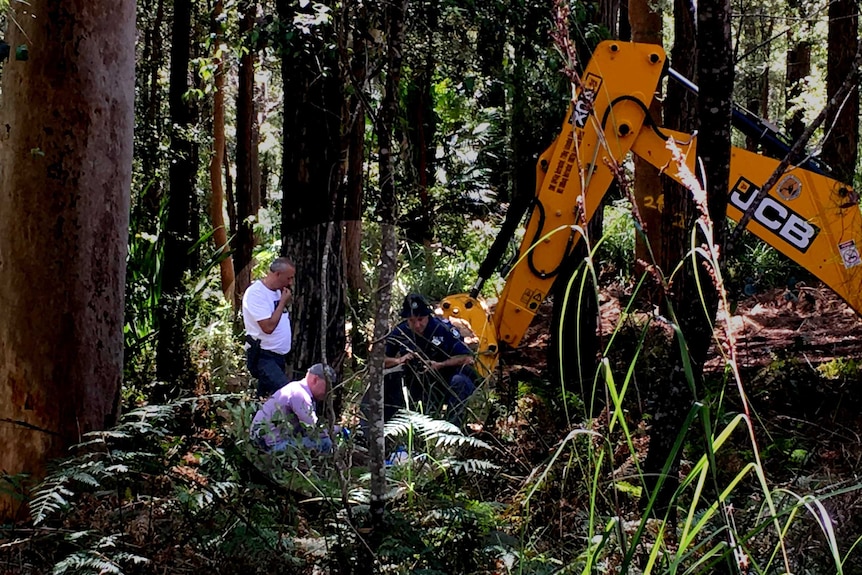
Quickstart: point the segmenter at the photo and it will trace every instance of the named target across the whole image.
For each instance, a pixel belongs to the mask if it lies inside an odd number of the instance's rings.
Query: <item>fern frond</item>
[[[474,459],[459,460],[457,459],[447,459],[442,462],[443,466],[449,468],[455,475],[462,474],[471,474],[488,475],[500,469],[500,466],[486,460]]]
[[[66,487],[70,477],[63,475],[54,475],[46,478],[37,488],[29,504],[31,515],[33,519],[34,525],[39,525],[45,521],[51,516],[61,511],[69,505],[68,499],[74,493]]]
[[[476,438],[465,436],[458,427],[447,421],[433,418],[427,415],[407,410],[400,410],[384,427],[385,436],[394,438],[407,436],[411,431],[426,441],[439,447],[466,446],[483,449],[491,449],[488,444]]]

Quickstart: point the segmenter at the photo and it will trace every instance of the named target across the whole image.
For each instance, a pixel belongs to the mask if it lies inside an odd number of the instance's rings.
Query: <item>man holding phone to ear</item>
[[[295,265],[287,257],[279,257],[273,261],[266,276],[250,285],[243,295],[242,310],[246,336],[247,365],[250,372],[258,381],[257,392],[260,397],[266,398],[290,382],[285,374],[286,358],[292,346],[292,333],[288,308],[292,300],[292,288],[295,276]]]

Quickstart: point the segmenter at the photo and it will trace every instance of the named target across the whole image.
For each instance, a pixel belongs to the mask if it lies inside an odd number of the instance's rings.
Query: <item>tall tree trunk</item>
[[[805,130],[804,109],[796,101],[806,90],[805,80],[811,71],[811,43],[805,40],[794,42],[791,31],[788,31],[788,42],[791,46],[788,50],[786,60],[786,87],[785,106],[787,110],[792,110],[785,121],[785,129],[789,137],[794,141],[799,139]]]
[[[170,147],[172,158],[169,169],[170,190],[162,271],[162,292],[157,311],[158,328],[157,345],[157,375],[160,382],[154,393],[154,400],[163,401],[192,389],[194,380],[185,328],[185,309],[187,296],[182,278],[189,268],[189,251],[192,245],[192,231],[190,227],[195,181],[197,170],[194,145],[189,136],[194,117],[189,102],[184,98],[189,88],[190,45],[192,34],[191,20],[192,0],[175,0],[172,33],[169,98],[169,109],[172,127]]]
[[[685,342],[674,340],[672,351],[677,356],[663,382],[661,408],[654,410],[651,424],[649,450],[644,466],[646,482],[645,499],[658,490],[655,510],[660,515],[666,513],[672,525],[676,522],[676,509],[673,505],[673,495],[678,485],[679,460],[681,453],[673,453],[673,446],[679,433],[687,431],[682,428],[686,414],[693,404],[702,379],[703,367],[712,338],[712,328],[718,304],[718,294],[702,258],[693,263],[691,257],[687,257],[682,276],[673,283],[670,300]],[[709,0],[698,3],[697,24],[697,76],[699,80],[698,116],[699,122],[697,153],[705,169],[700,181],[706,181],[707,207],[714,231],[713,241],[720,247],[724,244],[730,153],[731,92],[733,84],[733,67],[730,32],[730,8],[728,0]],[[689,382],[684,369],[685,359],[680,353],[686,353],[690,361],[694,380]],[[703,288],[703,300],[695,287],[696,276]],[[697,246],[706,240],[697,227]],[[661,471],[667,463],[669,473],[661,478]],[[659,489],[658,482],[660,478],[664,481]]]
[[[416,31],[417,39],[425,49],[414,55],[414,61],[406,67],[410,70],[410,78],[405,78],[406,90],[404,107],[408,152],[411,164],[410,171],[414,191],[409,193],[419,198],[418,206],[407,216],[408,222],[401,221],[401,225],[406,227],[409,238],[423,245],[429,272],[434,263],[431,245],[434,235],[434,211],[429,190],[435,180],[435,170],[436,148],[435,137],[437,121],[434,108],[433,81],[436,65],[434,53],[430,48],[434,41],[432,36],[438,25],[440,7],[435,2],[416,2],[411,17],[424,23],[424,32]]]
[[[29,45],[29,60],[11,59],[4,64],[0,122],[4,127],[0,145],[0,397],[0,469],[9,474],[30,473],[33,481],[42,477],[47,459],[62,455],[87,432],[106,428],[116,422],[123,365],[123,304],[134,125],[135,3],[130,0],[29,0],[26,15],[16,12],[16,2],[9,9],[17,24],[9,27],[7,40],[12,46]],[[0,521],[6,521],[18,512],[18,503],[3,495],[0,499]]]
[[[342,230],[340,223],[330,232],[329,228],[335,220],[336,207],[343,203],[339,195],[343,190],[341,149],[343,90],[338,69],[337,52],[319,38],[333,32],[325,28],[314,35],[303,35],[292,40],[303,44],[286,46],[283,51],[282,70],[284,89],[282,237],[284,254],[295,260],[298,275],[291,315],[294,337],[291,366],[301,371],[326,356],[336,369],[342,364],[345,351]],[[295,9],[311,15],[312,5],[297,8],[292,2],[282,1],[278,3],[281,22],[292,22]],[[323,309],[328,310],[329,324],[320,323]],[[326,337],[321,337],[321,330],[326,330]],[[328,349],[320,348],[324,341]],[[328,239],[332,243],[324,249]]]
[[[634,197],[647,237],[637,234],[635,244],[635,267],[636,275],[640,275],[646,267],[655,264],[652,254],[660,254],[664,252],[663,237],[660,232],[663,218],[668,217],[663,209],[664,201],[660,172],[648,162],[638,157],[634,157]],[[662,45],[662,14],[652,0],[629,0],[629,20],[633,41]],[[662,106],[660,96],[652,100],[648,113],[658,125],[662,125]]]
[[[136,145],[136,154],[140,159],[141,174],[147,179],[134,206],[134,219],[141,228],[154,232],[158,225],[158,215],[160,210],[162,197],[161,176],[163,167],[160,156],[163,122],[159,119],[163,98],[160,75],[164,61],[164,0],[151,0],[140,6],[143,38],[143,48],[140,60],[140,70],[136,77],[139,85],[139,118],[142,120],[138,128],[140,135]]]
[[[213,104],[213,146],[210,164],[211,199],[210,214],[214,231],[213,238],[216,249],[221,254],[220,273],[222,291],[226,299],[231,302],[236,311],[237,301],[233,296],[235,279],[232,258],[229,254],[228,236],[224,215],[225,194],[222,177],[223,163],[225,155],[225,68],[223,54],[223,31],[222,16],[224,9],[224,0],[217,0],[213,12],[213,26],[215,37],[215,51],[214,60],[215,66]]]
[[[827,98],[831,100],[851,72],[859,41],[858,36],[858,20],[859,2],[855,0],[835,0],[829,3],[828,14],[829,19],[827,73]],[[857,83],[850,91],[842,107],[833,115],[827,116],[825,125],[828,131],[823,144],[822,156],[826,163],[831,166],[840,180],[852,183],[855,172],[858,152],[859,108],[859,88]]]
[[[379,147],[380,204],[379,209],[382,237],[380,257],[378,261],[378,283],[375,291],[373,343],[369,360],[370,398],[369,406],[370,456],[371,490],[370,513],[375,532],[375,540],[379,540],[380,531],[382,527],[387,486],[384,463],[385,453],[383,422],[383,369],[385,350],[385,337],[389,329],[389,311],[391,307],[391,287],[396,275],[397,253],[395,226],[397,215],[397,200],[394,181],[392,134],[399,111],[399,101],[398,97],[402,63],[402,52],[404,40],[404,17],[407,7],[407,0],[397,0],[387,6],[386,15],[387,61],[385,90],[375,126]]]
[[[365,139],[366,127],[365,107],[357,93],[363,89],[367,74],[366,63],[369,55],[367,39],[369,25],[365,6],[352,8],[360,11],[353,17],[354,27],[351,45],[341,50],[352,55],[349,62],[345,62],[345,84],[353,87],[345,101],[344,122],[346,126],[342,156],[347,158],[346,179],[342,216],[345,223],[345,237],[344,248],[345,270],[348,288],[357,291],[363,291],[367,288],[362,267],[362,256],[361,252],[364,176]],[[348,29],[347,21],[342,24],[342,29]],[[343,11],[346,20],[349,10]]]
[[[259,180],[257,176],[257,142],[254,137],[255,110],[254,89],[255,46],[252,38],[257,15],[257,0],[242,0],[237,7],[241,14],[239,34],[242,40],[243,50],[239,64],[238,91],[236,109],[236,173],[235,192],[236,208],[236,233],[234,237],[233,252],[235,278],[234,307],[238,309],[245,289],[250,285],[253,264],[252,259],[254,244],[254,235],[252,217],[256,215],[255,204],[255,197],[260,198],[254,187]]]

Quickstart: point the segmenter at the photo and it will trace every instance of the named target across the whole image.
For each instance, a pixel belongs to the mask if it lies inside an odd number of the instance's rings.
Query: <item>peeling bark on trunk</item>
[[[112,426],[118,414],[123,355],[123,305],[134,121],[134,79],[135,4],[129,0],[32,0],[26,4],[27,14],[15,13],[17,2],[11,6],[18,25],[9,27],[8,43],[30,46],[29,60],[11,59],[4,64],[0,127],[0,358],[0,469],[10,474],[31,473],[34,481],[43,475],[47,459],[62,455],[87,432]],[[0,499],[0,522],[14,516],[20,504],[5,496]]]

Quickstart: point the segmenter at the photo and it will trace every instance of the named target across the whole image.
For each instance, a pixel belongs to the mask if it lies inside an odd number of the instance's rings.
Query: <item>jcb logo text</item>
[[[820,231],[817,227],[809,222],[774,198],[767,196],[755,207],[753,215],[754,220],[780,237],[803,253],[805,253]],[[751,206],[759,190],[757,186],[744,178],[740,178],[731,190],[730,204],[744,212]]]

